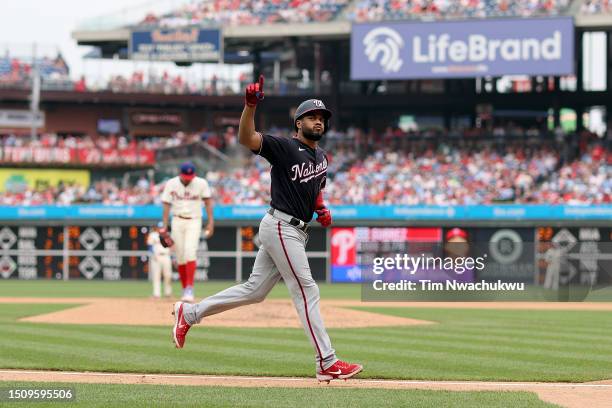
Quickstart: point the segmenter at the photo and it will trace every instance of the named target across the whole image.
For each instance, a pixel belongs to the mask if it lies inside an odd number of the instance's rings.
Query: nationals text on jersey
[[[294,181],[298,179],[302,183],[306,182],[313,178],[325,173],[327,169],[328,165],[327,159],[325,157],[322,162],[313,167],[313,162],[309,162],[307,167],[305,162],[302,162],[301,165],[295,164],[291,168],[293,174],[291,180]]]

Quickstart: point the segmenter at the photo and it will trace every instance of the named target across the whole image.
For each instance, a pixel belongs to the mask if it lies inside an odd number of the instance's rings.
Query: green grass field
[[[144,281],[123,281],[119,282],[74,280],[70,281],[52,281],[36,280],[32,281],[4,280],[0,283],[0,297],[118,297],[145,298],[151,296],[151,283]],[[320,284],[321,294],[322,299],[359,299],[361,295],[361,286],[356,284]],[[196,283],[195,290],[198,298],[205,297],[235,284],[234,282],[224,281],[213,281],[202,283]],[[282,284],[278,284],[271,292],[268,297],[272,299],[289,298],[286,287]],[[180,294],[180,283],[176,282],[172,286],[176,297]]]
[[[554,311],[463,309],[458,308],[432,309],[380,308],[373,305],[362,309],[377,313],[435,321],[436,325],[353,329],[330,329],[330,335],[340,358],[364,363],[365,369],[360,378],[385,378],[427,380],[552,381],[577,382],[612,378],[612,313],[602,311]],[[174,350],[170,335],[170,327],[50,324],[17,322],[20,318],[76,306],[63,304],[0,304],[0,368],[44,369],[82,371],[212,374],[267,376],[314,376],[313,351],[302,329],[206,327],[205,323],[191,329],[184,350]],[[328,401],[336,397],[357,406],[544,406],[534,394],[477,392],[405,391],[343,389],[317,390],[275,389],[268,394],[256,389],[230,394],[228,389],[187,387],[181,398],[171,402],[183,406],[196,405],[205,398],[213,406],[276,406],[271,401],[309,401],[308,406],[331,406]],[[2,281],[0,285],[0,296],[45,297],[89,297],[94,296],[149,297],[150,285],[144,282],[44,282]],[[170,386],[140,386],[76,385],[87,398],[87,406],[106,405],[107,401],[125,406],[125,401],[141,401],[171,393]],[[321,285],[322,299],[359,299],[359,285]],[[199,285],[197,292],[201,297],[230,285],[228,281]],[[288,298],[286,288],[281,285],[272,292],[271,297]]]
[[[510,406],[539,408],[554,407],[555,405],[542,402],[534,393],[522,392],[462,392],[415,390],[343,389],[335,388],[303,389],[269,388],[201,387],[190,386],[124,385],[77,384],[68,386],[75,388],[75,402],[53,403],[31,403],[35,407],[66,405],[70,407],[141,407],[162,406],[191,407],[259,407],[280,408],[305,406],[307,400],[307,407],[343,407],[347,406],[368,408],[375,407],[421,407],[425,408],[458,407],[476,407],[505,408]],[[2,387],[20,387],[43,388],[39,383],[7,382]],[[45,388],[67,388],[65,383],[45,384]],[[26,404],[14,402],[11,406],[21,407]]]

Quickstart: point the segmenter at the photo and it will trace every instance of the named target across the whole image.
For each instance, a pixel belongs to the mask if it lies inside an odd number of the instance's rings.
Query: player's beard
[[[314,141],[320,141],[323,135],[323,131],[319,132],[316,132],[312,129],[302,129],[302,133],[305,138]]]

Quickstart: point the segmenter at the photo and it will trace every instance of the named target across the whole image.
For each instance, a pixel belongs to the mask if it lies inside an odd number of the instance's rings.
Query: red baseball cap
[[[188,162],[187,163],[183,163],[180,168],[180,177],[185,180],[189,180],[193,179],[196,175],[195,167],[192,163]]]
[[[466,231],[460,228],[455,227],[448,231],[447,230],[446,236],[446,240],[448,241],[453,238],[458,237],[462,238],[466,240],[467,240],[468,236],[468,235]]]

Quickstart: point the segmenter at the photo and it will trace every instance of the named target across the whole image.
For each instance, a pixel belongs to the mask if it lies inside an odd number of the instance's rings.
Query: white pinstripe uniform
[[[179,265],[196,260],[196,254],[202,230],[202,219],[203,199],[211,198],[211,191],[208,182],[203,178],[195,176],[187,186],[183,184],[178,176],[169,180],[166,184],[162,193],[161,202],[170,204],[172,217],[171,226],[171,235],[175,245],[175,254]]]
[[[170,249],[161,245],[159,233],[154,230],[149,233],[146,244],[152,247],[152,254],[150,258],[150,265],[153,284],[153,297],[161,297],[161,284],[162,278],[164,285],[164,296],[172,296],[172,291],[171,282],[172,268],[170,256]]]

